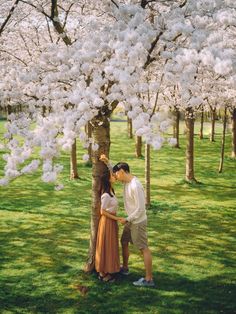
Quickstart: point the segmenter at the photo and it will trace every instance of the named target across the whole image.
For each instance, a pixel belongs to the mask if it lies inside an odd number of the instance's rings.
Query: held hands
[[[125,222],[127,222],[125,218],[121,217],[117,220],[123,225],[127,223]]]
[[[105,154],[101,154],[100,158],[98,159],[101,161],[105,163],[106,164],[110,163],[109,162],[109,161]]]

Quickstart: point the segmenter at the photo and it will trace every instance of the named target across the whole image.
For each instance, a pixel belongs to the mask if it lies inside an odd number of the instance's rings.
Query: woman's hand
[[[109,159],[107,158],[105,154],[102,154],[99,159],[101,161],[105,163],[106,164],[108,164],[109,163]]]
[[[124,225],[125,223],[126,225],[126,221],[127,222],[125,218],[121,217],[117,220],[120,222],[120,223]]]

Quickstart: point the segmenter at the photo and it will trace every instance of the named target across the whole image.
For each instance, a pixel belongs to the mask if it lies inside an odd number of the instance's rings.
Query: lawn
[[[127,278],[119,277],[115,283],[103,283],[98,281],[95,274],[90,275],[83,273],[83,266],[85,262],[89,243],[91,191],[91,168],[85,166],[81,158],[85,151],[79,146],[78,153],[80,179],[76,181],[69,181],[69,159],[67,154],[62,154],[60,159],[64,166],[61,180],[65,187],[63,191],[55,191],[52,185],[41,182],[39,173],[18,178],[7,187],[0,187],[0,313],[117,313],[121,314],[132,313],[170,314],[175,313],[199,314],[232,313],[236,312],[235,299],[235,217],[236,191],[236,161],[230,158],[231,144],[230,132],[226,138],[226,156],[222,175],[217,172],[220,154],[221,126],[217,125],[216,142],[210,143],[206,133],[203,141],[196,136],[195,151],[196,178],[202,183],[198,185],[190,185],[184,182],[185,164],[185,138],[181,135],[181,149],[175,149],[165,145],[160,151],[152,151],[151,162],[152,181],[151,192],[152,206],[148,211],[149,227],[148,225],[149,242],[153,255],[153,270],[156,288],[152,289],[138,288],[132,286],[132,282],[143,275],[143,264],[138,251],[131,246],[130,267],[131,274]],[[112,122],[111,131],[112,144],[110,157],[113,162],[124,160],[130,164],[132,172],[144,183],[144,158],[134,158],[134,140],[127,138],[125,122]],[[120,215],[124,215],[122,199],[122,186],[118,184],[115,187],[120,203]],[[77,289],[78,285],[87,287],[86,294]],[[0,176],[2,176],[4,164],[1,158],[0,163]],[[0,136],[3,132],[4,121],[0,121]]]

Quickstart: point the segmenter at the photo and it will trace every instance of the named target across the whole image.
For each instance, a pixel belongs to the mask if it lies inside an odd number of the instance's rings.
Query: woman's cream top
[[[112,193],[113,197],[112,197],[107,193],[103,193],[101,197],[101,209],[105,210],[110,213],[115,214],[116,214],[118,206],[118,201],[115,195],[113,194]]]

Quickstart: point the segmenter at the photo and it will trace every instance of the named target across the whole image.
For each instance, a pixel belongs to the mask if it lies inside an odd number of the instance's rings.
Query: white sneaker
[[[135,286],[144,287],[154,287],[155,285],[154,281],[152,280],[148,281],[144,279],[146,278],[141,278],[137,281],[133,282],[134,287]]]

